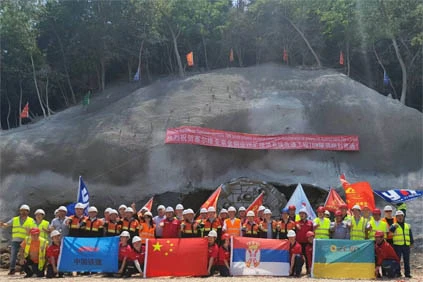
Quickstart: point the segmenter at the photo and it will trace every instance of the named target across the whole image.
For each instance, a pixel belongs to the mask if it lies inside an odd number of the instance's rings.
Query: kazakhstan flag
[[[357,240],[315,239],[314,241],[313,256],[312,277],[319,278],[342,279],[371,279],[375,278],[375,264],[374,241],[367,240],[357,241]]]

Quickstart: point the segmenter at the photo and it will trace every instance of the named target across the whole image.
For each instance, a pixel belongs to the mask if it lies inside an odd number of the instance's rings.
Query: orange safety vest
[[[140,224],[139,236],[141,237],[142,243],[143,244],[145,244],[146,240],[147,239],[151,239],[155,238],[155,229],[156,227],[153,223],[153,227],[148,224],[144,222]]]
[[[234,218],[232,224],[232,220],[229,218],[225,220],[226,228],[227,228],[226,233],[233,236],[240,236],[241,234],[241,220],[238,218]]]
[[[247,220],[247,222],[243,224],[243,230],[244,228],[243,235],[245,237],[256,237],[258,236],[259,226],[257,223],[253,222],[253,224],[250,224]]]
[[[387,235],[386,239],[391,239],[391,240],[393,239],[394,233],[393,234],[390,230]],[[382,218],[381,221],[383,221],[387,223],[388,225],[388,230],[390,227],[386,219],[387,218]],[[397,223],[397,221],[395,217],[393,217],[393,224]]]
[[[217,230],[222,228],[220,221],[218,218],[214,218],[216,219],[212,223],[207,219],[204,223],[204,231],[208,232],[212,230],[218,231]]]
[[[106,223],[105,225],[107,226],[106,233],[108,235],[119,235],[121,233],[122,225],[118,222],[109,222],[111,221],[107,222]]]
[[[194,230],[194,225],[197,223],[193,222],[192,223],[190,222],[185,220],[181,222],[181,237],[196,237],[197,230]]]
[[[92,232],[97,232],[101,229],[103,229],[103,226],[104,224],[102,219],[95,218],[92,222],[90,218],[88,218],[87,220],[86,218],[86,223],[85,230],[87,233]]]
[[[134,218],[132,218],[129,220],[128,221],[125,217],[122,222],[122,230],[125,231],[135,232],[139,229],[139,225],[140,225],[138,220]]]
[[[71,221],[70,228],[71,229],[79,229],[82,227],[78,227],[78,224],[80,224],[86,221],[87,217],[85,216],[81,216],[83,217],[79,218],[75,215],[74,215],[70,216]]]

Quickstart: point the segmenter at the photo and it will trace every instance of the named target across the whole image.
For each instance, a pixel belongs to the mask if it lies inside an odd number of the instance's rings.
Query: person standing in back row
[[[393,246],[395,251],[399,258],[403,257],[405,278],[411,278],[410,265],[410,247],[412,247],[414,243],[414,239],[410,225],[404,222],[404,213],[401,211],[396,211],[395,215],[396,217],[397,223],[392,225],[389,230],[393,233]]]
[[[306,256],[306,247],[308,244],[307,233],[310,231],[314,232],[313,231],[313,223],[312,221],[307,219],[308,215],[307,212],[308,211],[304,208],[299,211],[299,214],[301,219],[300,220],[296,222],[296,241],[301,245],[302,249],[302,253],[305,257],[306,263],[307,274],[310,274],[309,263]]]

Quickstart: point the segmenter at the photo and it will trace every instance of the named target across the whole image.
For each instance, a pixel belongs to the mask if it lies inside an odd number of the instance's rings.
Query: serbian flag
[[[230,271],[233,276],[246,275],[288,276],[290,268],[289,255],[289,244],[288,240],[269,239],[238,237],[232,237],[231,258]]]
[[[260,206],[263,205],[264,192],[262,192],[250,205],[247,209],[246,212],[251,211],[253,211],[256,217],[257,217],[257,213]]]
[[[200,208],[200,209],[203,208],[207,209],[210,207],[214,207],[216,210],[217,206],[217,202],[221,192],[222,188],[220,185],[212,194],[202,205]]]
[[[20,114],[20,118],[28,118],[29,116],[29,103],[27,102],[22,111]]]
[[[234,61],[234,55],[232,47],[230,50],[229,61],[232,62]]]
[[[344,65],[344,55],[342,51],[340,51],[339,59],[339,63],[340,65]]]
[[[354,205],[358,205],[362,208],[367,207],[371,210],[375,209],[375,204],[373,192],[370,183],[366,182],[358,182],[350,184],[346,179],[344,174],[340,175],[340,180],[345,191],[346,197],[346,202],[350,210]]]
[[[286,49],[284,47],[283,54],[283,61],[287,63],[288,63],[288,53]]]
[[[194,62],[193,53],[192,51],[190,52],[186,55],[187,65],[191,67],[194,66]]]
[[[345,203],[343,200],[335,190],[331,188],[326,200],[325,205],[324,204],[325,209],[331,212],[334,212],[339,209],[340,205],[346,204]]]
[[[146,244],[146,248],[144,270],[144,278],[149,277],[172,276],[172,277],[189,276],[202,276],[207,275],[208,257],[208,243],[207,238],[169,238],[167,239],[147,239]]]

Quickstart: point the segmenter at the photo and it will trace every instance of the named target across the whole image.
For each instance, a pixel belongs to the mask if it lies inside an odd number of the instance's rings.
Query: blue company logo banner
[[[58,269],[62,272],[118,272],[118,266],[119,236],[114,237],[99,237],[91,238],[69,237],[64,237],[62,242],[60,255],[58,263]]]
[[[374,194],[375,193],[387,202],[395,204],[404,202],[412,200],[416,198],[421,197],[423,196],[423,191],[419,191],[407,189],[391,189],[393,190],[382,191],[378,191],[374,190]]]

